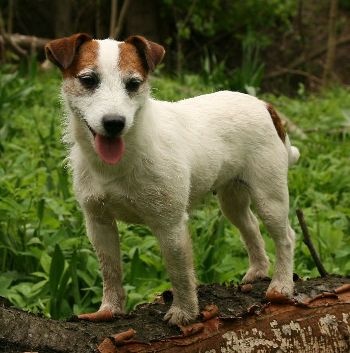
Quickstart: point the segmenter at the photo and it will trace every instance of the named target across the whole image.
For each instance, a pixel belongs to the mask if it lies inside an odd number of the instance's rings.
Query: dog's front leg
[[[84,314],[77,317],[92,321],[103,321],[111,319],[117,314],[123,313],[124,299],[125,296],[122,285],[122,275],[120,255],[120,249],[119,238],[116,223],[112,216],[98,208],[85,207],[84,211],[86,222],[86,227],[88,236],[97,254],[102,272],[103,284],[103,296],[102,303],[98,312],[90,314]]]
[[[185,325],[194,320],[199,313],[196,289],[196,281],[193,263],[193,259],[191,239],[187,227],[187,215],[184,215],[180,222],[172,226],[166,227],[162,227],[154,229],[159,241],[162,253],[164,257],[168,274],[170,278],[173,289],[173,304],[165,316],[164,319],[173,325]]]

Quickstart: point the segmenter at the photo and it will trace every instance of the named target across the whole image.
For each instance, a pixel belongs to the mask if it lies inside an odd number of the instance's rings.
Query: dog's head
[[[45,47],[47,58],[59,68],[63,75],[63,94],[67,104],[77,122],[81,134],[84,139],[88,138],[100,158],[106,163],[115,164],[121,159],[124,151],[124,143],[123,138],[128,132],[134,123],[136,113],[144,103],[149,91],[147,82],[148,76],[161,61],[165,53],[163,47],[140,36],[132,36],[121,42],[109,39],[101,40],[94,40],[86,33],[79,33],[72,36],[51,41]]]

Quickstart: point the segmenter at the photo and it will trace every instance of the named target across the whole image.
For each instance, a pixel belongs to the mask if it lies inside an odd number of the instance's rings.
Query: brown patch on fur
[[[91,36],[85,33],[78,33],[68,37],[66,37],[54,40],[46,44],[45,49],[46,54],[48,59],[61,69],[63,71],[69,68],[72,64],[74,60],[76,55],[79,51],[80,47],[86,42],[88,42],[92,40]]]
[[[165,49],[160,45],[154,42],[148,40],[142,36],[137,35],[131,36],[124,41],[133,45],[137,50],[140,57],[141,58],[145,68],[149,71],[154,71],[155,67],[161,62],[165,54]]]
[[[90,40],[82,44],[75,56],[71,65],[66,69],[62,70],[63,76],[64,78],[71,77],[75,77],[79,72],[85,68],[92,68],[96,67],[97,63],[98,51],[98,42],[94,40]]]
[[[125,74],[130,73],[137,72],[145,79],[148,74],[148,70],[145,66],[135,46],[129,43],[125,42],[119,45],[120,52],[119,55],[119,67],[121,71]]]
[[[271,104],[267,103],[266,105],[268,112],[269,112],[278,135],[283,142],[285,142],[286,134],[286,132],[281,119],[274,108]]]

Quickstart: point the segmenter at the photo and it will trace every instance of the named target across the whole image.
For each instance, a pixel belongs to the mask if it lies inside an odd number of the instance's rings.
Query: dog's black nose
[[[125,117],[117,115],[109,114],[104,116],[103,115],[102,122],[103,126],[106,132],[109,136],[114,136],[118,135],[122,131],[125,126]]]

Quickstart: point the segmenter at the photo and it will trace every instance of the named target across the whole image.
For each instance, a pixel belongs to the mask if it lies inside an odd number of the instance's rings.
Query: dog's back
[[[287,170],[290,146],[286,135],[281,136],[274,123],[279,117],[274,116],[274,121],[266,103],[252,96],[238,92],[222,91],[175,102],[152,101],[152,111],[161,111],[161,114],[155,114],[155,120],[150,124],[156,145],[161,146],[160,150],[168,152],[163,158],[165,167],[171,172],[172,166],[182,164],[181,168],[189,172],[191,176],[191,200],[198,200],[207,192],[215,190],[232,179],[241,178],[255,172],[266,165],[266,154],[269,162],[280,166],[278,168]]]

